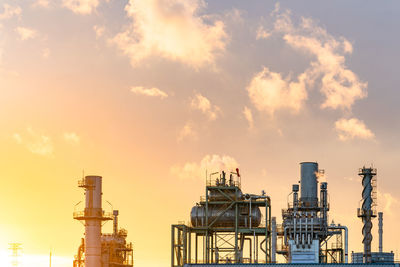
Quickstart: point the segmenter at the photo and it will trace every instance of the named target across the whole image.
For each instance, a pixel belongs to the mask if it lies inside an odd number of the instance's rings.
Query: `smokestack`
[[[87,217],[85,225],[85,267],[97,267],[101,266],[101,227],[102,207],[102,177],[98,176],[86,176],[85,179],[86,199],[85,216]]]
[[[320,199],[323,211],[322,210],[323,220],[324,227],[327,227],[328,221],[328,217],[327,213],[328,209],[328,199],[327,188],[327,184],[326,182],[322,182],[320,186]]]
[[[293,199],[293,208],[297,209],[298,207],[298,196],[299,186],[298,184],[294,184],[292,185]]]
[[[117,235],[118,233],[118,218],[119,212],[118,210],[114,210],[113,213],[113,231],[114,235]]]
[[[363,189],[362,194],[362,207],[358,211],[358,217],[362,218],[363,223],[364,225],[362,229],[363,236],[364,252],[363,259],[364,257],[364,263],[372,263],[371,248],[372,236],[371,232],[372,228],[372,218],[377,216],[373,213],[372,206],[373,202],[372,193],[373,191],[372,180],[376,174],[376,170],[371,168],[366,168],[364,167],[359,171],[359,175],[363,177],[362,180]]]
[[[300,201],[302,202],[302,206],[306,207],[315,208],[318,206],[318,199],[317,190],[318,192],[317,183],[318,163],[314,162],[300,162],[301,168],[301,194]]]
[[[379,226],[379,252],[382,253],[383,251],[383,212],[379,212],[378,214]]]
[[[102,176],[86,176],[83,180],[79,181],[78,185],[85,190],[85,208],[83,212],[74,212],[74,218],[77,220],[84,221],[85,229],[85,242],[84,246],[85,260],[85,267],[101,267],[101,226],[103,221],[112,219],[111,216],[105,216],[102,206]]]

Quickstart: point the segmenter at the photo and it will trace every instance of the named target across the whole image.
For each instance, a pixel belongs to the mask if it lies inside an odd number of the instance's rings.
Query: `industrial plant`
[[[78,182],[78,187],[85,189],[85,206],[83,211],[75,211],[72,216],[84,225],[85,229],[85,236],[82,240],[81,245],[79,246],[77,254],[73,263],[73,267],[133,267],[133,254],[132,243],[126,242],[127,234],[127,230],[118,227],[118,209],[111,212],[105,212],[102,207],[102,176],[87,176]],[[113,221],[113,232],[108,234],[102,233],[102,225],[107,221]],[[76,207],[81,203],[79,202]]]
[[[206,177],[205,196],[201,196],[199,201],[191,210],[189,223],[182,223],[171,225],[171,267],[188,267],[193,266],[214,267],[226,264],[233,267],[238,266],[264,266],[276,264],[278,254],[285,260],[279,266],[288,266],[294,264],[301,266],[333,264],[337,266],[349,264],[349,246],[348,242],[349,230],[345,225],[335,224],[329,217],[330,206],[327,182],[319,182],[319,177],[324,176],[324,170],[320,170],[317,162],[301,162],[300,167],[300,183],[293,184],[288,199],[287,207],[282,210],[282,222],[278,223],[276,218],[271,216],[272,200],[264,190],[261,194],[243,193],[242,188],[242,179],[238,168],[234,171],[224,171],[212,173]],[[363,220],[363,252],[352,252],[351,257],[352,266],[371,264],[377,266],[399,266],[394,260],[394,252],[383,252],[383,213],[379,211],[379,252],[371,252],[372,233],[372,220],[377,216],[376,207],[376,169],[363,167],[358,173],[362,178],[362,196],[361,205],[357,212],[357,216]]]

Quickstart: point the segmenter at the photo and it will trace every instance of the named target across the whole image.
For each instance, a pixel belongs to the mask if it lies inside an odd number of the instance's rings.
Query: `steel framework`
[[[205,263],[210,264],[217,263],[270,263],[272,255],[271,250],[271,201],[269,197],[264,195],[248,195],[242,196],[240,186],[240,182],[231,182],[228,184],[207,180],[206,194],[197,205],[204,208],[204,221],[196,225],[183,223],[172,225],[171,230],[171,267],[180,267],[186,264],[196,264]],[[265,208],[264,218],[260,224],[254,227],[254,215],[252,211],[256,208]],[[234,216],[231,226],[226,220],[226,216]],[[219,194],[218,198],[210,198],[210,194]]]

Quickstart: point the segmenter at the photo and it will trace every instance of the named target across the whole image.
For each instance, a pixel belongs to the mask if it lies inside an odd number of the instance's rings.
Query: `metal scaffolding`
[[[232,172],[228,183],[225,179],[224,171],[219,179],[212,180],[211,175],[207,181],[205,197],[192,209],[191,224],[177,224],[171,226],[171,267],[180,267],[186,264],[215,263],[270,263],[272,258],[271,247],[271,201],[268,196],[243,194],[240,187],[240,176],[237,169],[236,181]],[[262,219],[260,207],[265,211]]]

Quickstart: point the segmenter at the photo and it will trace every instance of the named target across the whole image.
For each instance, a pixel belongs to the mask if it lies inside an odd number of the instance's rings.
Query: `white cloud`
[[[37,0],[34,4],[33,2],[33,6],[36,7],[48,8],[50,5],[50,1],[48,0]]]
[[[156,56],[183,63],[195,68],[202,67],[209,64],[213,65],[217,55],[225,50],[227,39],[223,22],[208,16],[207,21],[212,21],[208,24],[203,16],[198,15],[199,11],[205,6],[205,2],[201,0],[130,0],[125,9],[128,15],[132,20],[132,24],[124,31],[116,35],[111,41],[125,54],[129,57],[133,67],[143,60],[151,56]]]
[[[22,144],[22,138],[20,134],[16,133],[13,134],[13,138],[18,144]]]
[[[80,142],[80,137],[74,132],[65,132],[63,135],[64,140],[68,143],[71,144],[79,144]]]
[[[44,48],[42,51],[42,57],[47,59],[48,57],[49,59],[50,53],[50,49],[48,48]]]
[[[25,134],[15,133],[13,137],[17,144],[22,145],[24,145],[28,150],[34,154],[40,155],[43,156],[51,156],[53,153],[53,146],[51,138],[45,135],[40,134],[36,132],[31,128],[27,128],[26,132]]]
[[[290,46],[308,55],[312,56],[313,60],[310,64],[310,66],[305,72],[312,83],[319,82],[316,86],[320,87],[320,91],[325,97],[324,102],[320,105],[323,109],[327,108],[336,109],[350,110],[355,101],[363,98],[367,96],[367,83],[360,80],[357,75],[346,66],[345,61],[345,56],[352,53],[353,49],[352,45],[348,40],[343,37],[336,38],[328,33],[324,28],[316,25],[312,19],[302,17],[300,23],[296,26],[292,21],[291,16],[291,12],[287,10],[283,12],[279,12],[279,4],[271,15],[275,18],[273,29],[267,31],[261,26],[257,34],[257,38],[267,38],[272,34],[281,34],[284,41]]]
[[[178,143],[179,142],[185,139],[190,138],[196,140],[198,137],[196,130],[194,129],[195,127],[193,123],[191,122],[187,122],[181,130],[179,131],[177,141],[178,139]]]
[[[337,121],[336,120],[335,126],[337,133],[338,131],[339,138],[340,140],[345,141],[351,139],[359,138],[360,139],[374,139],[375,136],[373,132],[367,128],[363,121],[361,121],[355,118],[347,119],[343,118]]]
[[[172,174],[180,178],[185,179],[204,179],[206,176],[206,172],[209,174],[214,172],[218,172],[223,170],[228,171],[234,171],[239,165],[236,160],[232,157],[224,155],[224,156],[217,155],[207,155],[198,163],[194,162],[190,162],[186,163],[182,166],[173,166],[170,170]]]
[[[250,130],[252,127],[253,129],[254,123],[252,112],[246,105],[243,110],[243,114],[247,121],[248,121],[249,126]]]
[[[260,111],[264,111],[273,116],[275,112],[280,109],[287,109],[297,113],[302,108],[303,104],[307,97],[306,85],[309,79],[309,73],[300,74],[296,81],[290,81],[289,77],[285,79],[283,79],[280,73],[273,72],[264,66],[263,70],[255,75],[246,89],[247,89],[250,99],[255,106]]]
[[[262,26],[260,26],[257,30],[256,37],[257,41],[259,39],[265,39],[269,38],[272,34],[271,32],[266,31],[266,29]]]
[[[197,93],[193,99],[192,97],[191,103],[191,107],[194,109],[200,110],[203,114],[207,115],[210,120],[214,120],[217,119],[218,115],[220,114],[221,110],[218,106],[214,105],[211,104],[210,100],[205,97],[199,93]]]
[[[168,94],[163,91],[159,89],[154,87],[152,88],[145,88],[141,86],[131,87],[131,92],[133,92],[135,94],[148,96],[153,97],[159,97],[163,99],[164,98],[168,97]]]
[[[391,215],[398,210],[400,204],[400,200],[389,193],[385,193],[378,190],[378,199],[379,203],[381,203],[383,207],[383,210],[386,214]]]
[[[31,39],[36,37],[37,33],[34,29],[23,27],[17,27],[16,30],[21,40],[26,40]]]
[[[4,12],[0,13],[0,20],[10,19],[11,18],[15,16],[19,16],[22,12],[22,9],[18,6],[12,6],[8,4],[4,3],[6,4],[3,4],[3,11]]]
[[[99,0],[63,0],[63,6],[69,9],[73,12],[77,14],[85,15],[90,14],[94,11],[95,11],[99,4]]]
[[[94,32],[95,30],[96,38],[99,38],[103,36],[105,29],[103,26],[95,25],[93,28]]]

